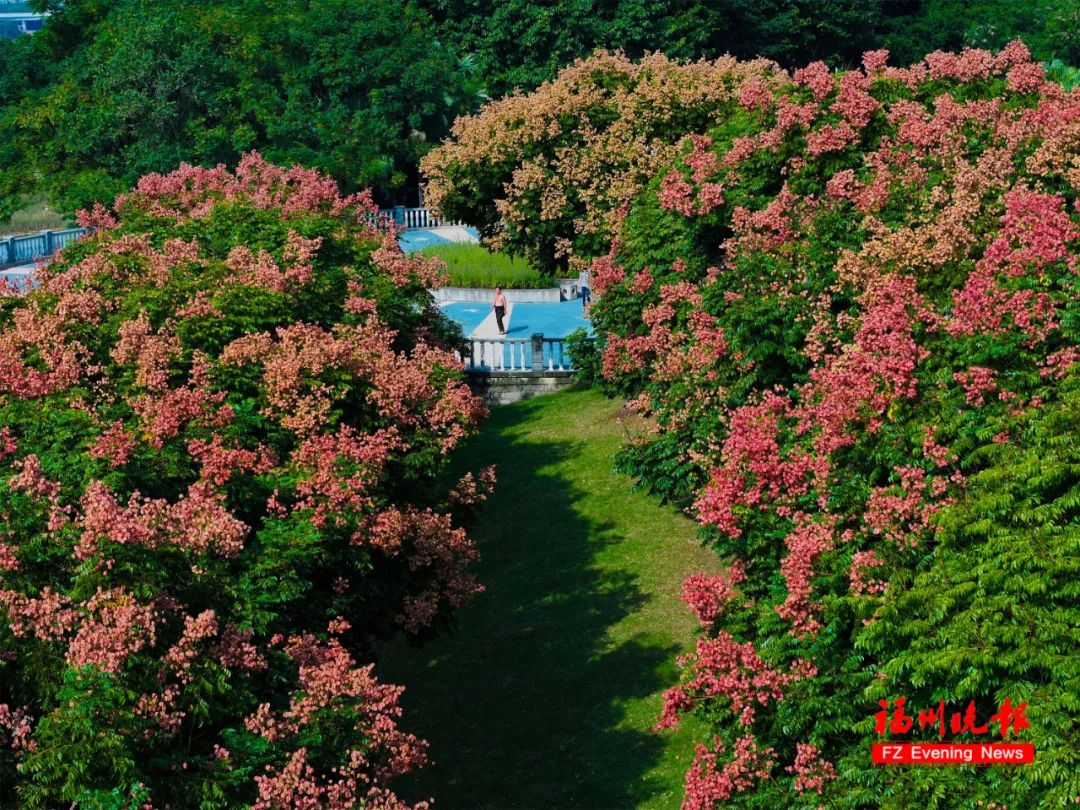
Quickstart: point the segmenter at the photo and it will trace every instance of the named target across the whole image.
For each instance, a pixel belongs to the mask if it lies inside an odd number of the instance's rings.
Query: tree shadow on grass
[[[664,741],[647,729],[618,728],[624,717],[623,701],[644,698],[672,682],[672,660],[678,650],[663,640],[642,635],[614,644],[608,630],[649,600],[630,571],[605,569],[596,563],[598,552],[621,539],[614,524],[587,520],[573,507],[587,494],[559,466],[580,452],[574,424],[566,425],[566,438],[538,441],[518,435],[514,429],[529,416],[531,402],[495,410],[483,434],[464,448],[456,462],[464,470],[497,463],[499,483],[472,532],[483,556],[477,572],[487,590],[462,612],[456,631],[417,650],[398,644],[384,651],[378,667],[381,679],[406,685],[404,726],[430,741],[433,765],[396,785],[402,797],[414,800],[433,796],[443,809],[631,808],[657,791],[646,775],[662,756]]]

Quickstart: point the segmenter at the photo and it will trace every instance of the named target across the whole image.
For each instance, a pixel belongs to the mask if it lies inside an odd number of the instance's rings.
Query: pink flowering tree
[[[1075,599],[1077,491],[1075,395],[1080,349],[1080,285],[1078,281],[1080,96],[1049,83],[1019,41],[998,52],[935,53],[908,69],[889,66],[885,52],[867,53],[863,68],[836,75],[819,62],[797,71],[778,89],[748,81],[739,92],[745,117],[684,141],[680,158],[661,171],[625,215],[610,253],[592,264],[605,383],[650,418],[656,433],[623,452],[620,463],[661,495],[686,505],[700,520],[705,536],[733,566],[727,576],[692,575],[683,596],[703,624],[696,651],[682,660],[684,676],[667,694],[661,729],[694,712],[711,724],[686,779],[685,808],[728,806],[930,806],[945,795],[949,806],[1062,804],[1080,794],[1074,728],[1080,718],[1075,657],[1080,616]],[[1025,702],[1039,761],[1031,769],[900,771],[873,767],[869,759],[879,701],[901,697],[912,707],[961,709],[974,699],[984,722],[1004,698]]]
[[[578,273],[592,257],[605,252],[621,210],[639,193],[658,168],[669,164],[683,135],[707,129],[742,113],[737,102],[741,88],[748,80],[765,91],[782,74],[776,65],[763,59],[741,62],[731,57],[683,63],[656,52],[637,59],[602,50],[562,68],[557,77],[528,93],[516,92],[486,104],[475,114],[458,117],[449,138],[421,160],[421,169],[430,182],[424,199],[446,216],[475,224],[490,247],[523,255],[545,274]]]
[[[378,682],[370,644],[398,632],[418,636],[435,632],[480,588],[468,569],[477,552],[459,523],[493,483],[490,469],[449,488],[436,482],[449,453],[482,415],[482,405],[467,388],[451,350],[455,329],[441,318],[425,290],[439,281],[439,266],[402,255],[393,235],[370,227],[371,198],[341,196],[334,183],[313,170],[279,168],[251,153],[233,171],[189,167],[143,178],[132,192],[81,217],[95,231],[38,272],[34,292],[0,300],[0,802],[31,807],[402,807],[388,783],[425,760],[425,744],[398,727],[400,688]]]

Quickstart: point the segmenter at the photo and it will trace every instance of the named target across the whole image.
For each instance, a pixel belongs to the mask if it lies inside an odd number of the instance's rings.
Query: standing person
[[[580,292],[584,309],[591,303],[591,296],[589,286],[590,281],[589,276],[589,270],[586,268],[580,271],[578,279]]]
[[[506,310],[507,302],[501,287],[496,287],[493,305],[498,329],[500,335],[506,335],[503,320]]]

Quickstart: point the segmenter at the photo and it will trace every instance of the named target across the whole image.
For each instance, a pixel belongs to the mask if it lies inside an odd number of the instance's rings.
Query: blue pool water
[[[579,299],[554,303],[520,303],[513,306],[511,321],[507,330],[507,338],[524,338],[540,332],[547,337],[565,337],[577,329],[582,328],[592,334],[591,321],[583,316],[584,311]]]
[[[584,317],[580,299],[562,302],[540,303],[516,303],[512,305],[506,337],[512,339],[524,339],[538,333],[550,338],[563,338],[581,327],[592,334],[591,321]],[[450,302],[442,305],[443,311],[462,326],[465,336],[469,336],[493,310],[491,304],[486,302]]]
[[[465,336],[469,335],[484,319],[492,310],[491,304],[477,302],[450,302],[442,305],[442,310],[452,319],[458,322],[462,327]]]

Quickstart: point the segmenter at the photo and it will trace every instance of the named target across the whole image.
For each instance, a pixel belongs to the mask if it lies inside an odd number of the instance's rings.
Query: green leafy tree
[[[846,63],[855,60],[863,48],[872,46],[878,23],[879,0],[727,0],[712,3],[695,0],[498,0],[423,0],[423,5],[431,11],[457,49],[475,54],[492,90],[503,93],[519,88],[527,91],[554,77],[560,68],[599,49],[621,50],[635,60],[646,53],[660,51],[675,59],[718,58],[726,53],[745,58],[761,56],[793,66],[819,57]]]
[[[963,47],[1000,48],[1016,37],[1021,37],[1039,60],[1058,58],[1070,64],[1080,64],[1080,4],[1075,0],[1032,0],[1025,2],[1010,0],[924,0],[915,4],[904,0],[887,0],[884,6],[880,34],[882,46],[890,49],[895,60],[901,64],[913,63],[932,50],[954,50]]]
[[[430,17],[412,4],[359,0],[295,0],[185,3],[177,0],[75,0],[44,5],[51,15],[42,33],[0,46],[0,141],[5,151],[0,187],[10,209],[16,191],[45,190],[69,211],[115,196],[143,174],[168,170],[183,161],[200,165],[235,162],[244,150],[257,148],[274,161],[302,163],[329,173],[349,192],[369,185],[388,198],[401,194],[419,159],[448,129],[454,117],[474,104],[482,92],[474,69],[440,44]]]

